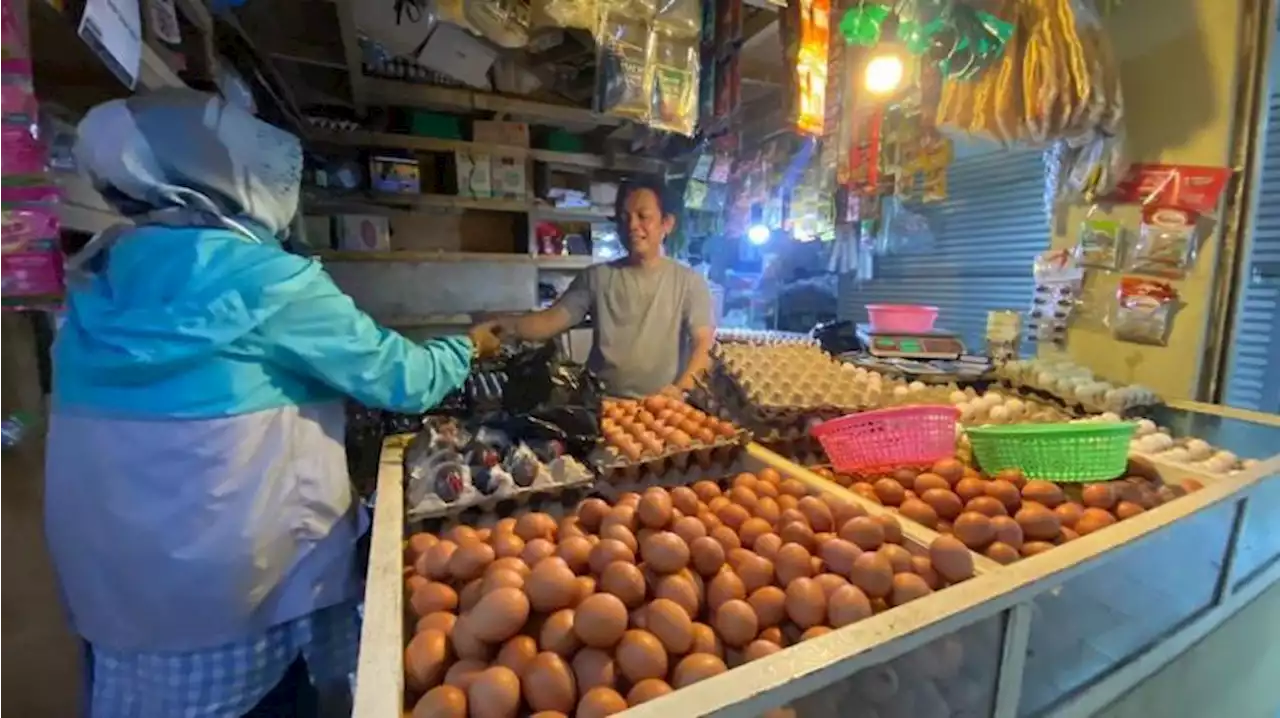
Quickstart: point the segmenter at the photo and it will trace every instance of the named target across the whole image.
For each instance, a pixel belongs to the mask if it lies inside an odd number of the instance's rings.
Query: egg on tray
[[[405,543],[407,605],[417,626],[404,654],[405,678],[415,717],[447,715],[512,718],[517,715],[604,716],[621,711],[945,588],[973,576],[972,556],[958,538],[942,537],[926,548],[904,545],[901,525],[891,516],[869,516],[862,506],[832,494],[814,492],[806,485],[768,468],[720,483],[704,479],[688,486],[624,494],[611,503],[588,498],[560,521],[537,511],[501,521],[483,532],[462,525],[440,535],[416,533]],[[641,405],[653,415],[671,405],[654,401]],[[944,465],[948,477],[962,469]],[[627,405],[629,416],[643,410]]]
[[[605,400],[601,424],[606,463],[634,463],[692,449],[708,447],[738,435],[738,428],[730,422],[713,417],[682,401],[659,395],[639,400]]]

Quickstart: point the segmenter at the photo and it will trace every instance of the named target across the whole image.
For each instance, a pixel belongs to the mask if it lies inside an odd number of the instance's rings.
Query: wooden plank
[[[312,255],[325,261],[342,262],[412,262],[416,263],[483,262],[493,262],[527,264],[536,264],[540,269],[553,270],[581,270],[598,262],[591,256],[532,256],[524,254],[469,252],[456,252],[425,250],[363,251],[320,250]]]
[[[358,112],[363,114],[368,103],[368,79],[363,72],[362,54],[358,42],[352,4],[353,0],[335,0],[335,5],[350,89],[353,103]]]
[[[546,220],[589,221],[608,219],[612,213],[606,210],[567,208],[558,208],[526,200],[462,197],[453,195],[331,191],[312,189],[304,192],[302,203],[308,212],[315,213],[317,209],[329,207],[333,209],[350,208],[354,211],[363,211],[368,208],[375,208],[375,213],[384,213],[380,210],[405,210],[417,208],[437,208],[522,213],[529,213]]]
[[[623,119],[577,107],[540,102],[464,89],[439,87],[375,78],[365,78],[366,99],[369,104],[430,108],[445,108],[469,112],[494,112],[521,116],[539,124],[585,124],[601,126],[618,126],[624,123]]]
[[[361,718],[399,718],[402,714],[404,687],[403,654],[404,650],[403,583],[404,493],[401,447],[390,440],[384,443],[378,474],[369,561],[367,573],[353,714]]]

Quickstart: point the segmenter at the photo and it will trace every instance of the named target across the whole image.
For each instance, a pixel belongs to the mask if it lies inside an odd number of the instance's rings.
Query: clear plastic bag
[[[596,34],[597,52],[597,75],[595,105],[597,111],[646,123],[650,117],[650,102],[653,80],[652,66],[648,56],[650,33],[648,23],[641,17],[608,6],[601,14]]]
[[[1062,250],[1053,250],[1037,256],[1033,269],[1036,286],[1029,318],[1033,337],[1039,342],[1061,345],[1066,341],[1067,329],[1079,301],[1084,273],[1073,252]]]
[[[595,29],[598,4],[595,0],[532,0],[530,11],[531,27],[536,28],[554,27],[583,29],[590,31]]]
[[[661,32],[686,39],[692,42],[696,45],[702,30],[702,10],[701,3],[697,0],[658,0],[656,9],[655,26]]]
[[[1169,332],[1178,303],[1178,294],[1172,286],[1159,280],[1137,277],[1123,277],[1116,295],[1116,301],[1111,320],[1112,335],[1119,340],[1129,342],[1159,346],[1167,346]]]
[[[1126,271],[1174,279],[1185,278],[1194,263],[1197,249],[1198,229],[1198,214],[1189,210],[1169,207],[1148,207],[1143,212],[1143,221],[1137,237],[1127,253]]]
[[[650,127],[692,137],[698,121],[699,73],[699,49],[696,35],[683,37],[656,31],[651,33],[648,64],[652,69],[653,74],[650,113]]]
[[[1081,222],[1077,246],[1080,264],[1085,267],[1109,270],[1119,269],[1120,258],[1124,240],[1124,228],[1117,220],[1104,218],[1087,218]]]

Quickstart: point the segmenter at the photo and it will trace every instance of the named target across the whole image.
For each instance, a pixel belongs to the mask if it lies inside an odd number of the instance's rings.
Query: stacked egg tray
[[[996,384],[1003,389],[1022,398],[1038,400],[1060,408],[1078,418],[1100,414],[1107,412],[1104,408],[1096,405],[1088,406],[1082,403],[1068,401],[1057,393],[1034,387],[1005,380],[1001,380]],[[1130,418],[1144,416],[1161,405],[1157,403],[1132,406],[1124,410],[1119,416]]]
[[[740,458],[744,446],[752,440],[751,432],[741,430],[732,437],[718,437],[711,443],[700,443],[689,449],[675,449],[634,462],[621,457],[613,461],[603,448],[598,448],[588,459],[603,483],[625,485],[646,481],[658,482],[650,485],[677,486],[701,477],[706,472],[726,471]]]
[[[739,425],[753,434],[759,442],[776,442],[807,438],[810,426],[814,423],[856,412],[865,408],[817,404],[809,406],[762,406],[753,402],[739,383],[729,376],[723,366],[717,365],[690,395],[691,401],[709,413]]]

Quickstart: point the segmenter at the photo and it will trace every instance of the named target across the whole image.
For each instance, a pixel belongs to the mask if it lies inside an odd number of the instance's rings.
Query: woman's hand
[[[486,321],[472,326],[468,331],[468,335],[474,347],[478,358],[484,359],[496,355],[500,349],[502,343],[501,336],[503,331],[498,321]]]

